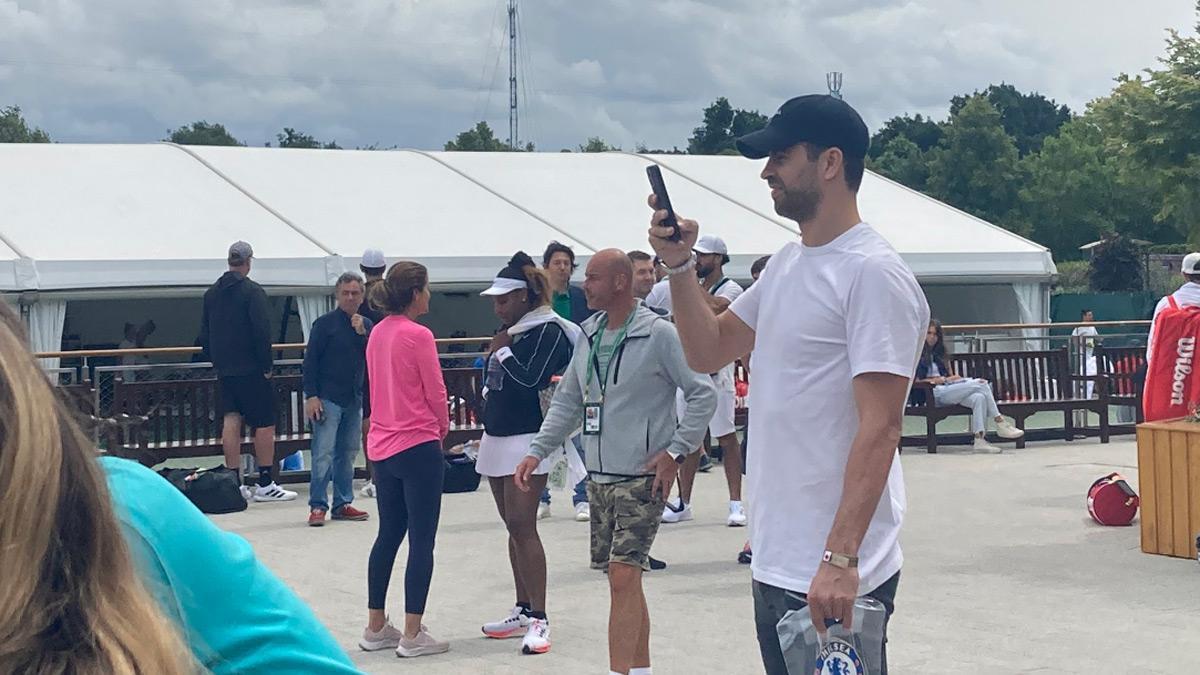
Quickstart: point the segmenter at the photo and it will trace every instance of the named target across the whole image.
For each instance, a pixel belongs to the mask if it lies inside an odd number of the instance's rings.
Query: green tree
[[[51,142],[49,135],[40,128],[30,127],[21,114],[21,108],[15,105],[0,109],[0,143],[47,143]]]
[[[1021,177],[1018,152],[1015,143],[1002,126],[999,112],[982,96],[973,96],[951,118],[939,143],[929,154],[928,192],[933,196],[979,217],[997,224],[1010,225],[1009,216],[1016,203]]]
[[[1010,84],[1003,83],[999,85],[991,85],[982,92],[976,92],[972,95],[956,96],[951,101],[950,110],[951,116],[956,115],[967,103],[970,98],[983,95],[999,112],[1003,128],[1013,138],[1022,157],[1039,150],[1045,139],[1057,133],[1058,129],[1072,117],[1068,107],[1057,103],[1036,92],[1023,94]]]
[[[480,121],[475,127],[466,131],[459,133],[454,140],[447,142],[444,146],[445,151],[509,151],[508,144],[496,138],[490,126],[485,121]]]
[[[893,139],[900,137],[908,139],[922,152],[927,152],[938,144],[943,132],[943,125],[931,119],[918,114],[914,116],[903,115],[891,118],[872,136],[869,152],[869,157],[879,159]]]
[[[333,149],[342,149],[335,141],[324,143],[317,140],[312,136],[298,131],[292,128],[285,127],[282,133],[277,134],[276,137],[279,148]]]
[[[644,142],[640,142],[635,145],[635,151],[640,154],[665,154],[669,155],[674,154],[676,155],[687,154],[685,150],[682,150],[676,146],[669,150],[659,148],[651,149]]]
[[[585,153],[596,153],[614,151],[620,151],[621,147],[608,145],[601,137],[589,137],[586,143],[578,146],[578,151]]]
[[[868,159],[871,169],[889,178],[915,190],[926,191],[929,174],[928,155],[913,141],[903,134],[892,137],[878,159]]]
[[[1115,236],[1106,239],[1095,251],[1091,262],[1089,278],[1092,290],[1096,292],[1115,292],[1140,291],[1144,287],[1142,258],[1140,250],[1127,237]]]
[[[245,145],[228,132],[222,124],[209,122],[201,120],[186,126],[182,126],[172,131],[168,131],[169,135],[165,140],[182,145],[236,146]]]
[[[703,125],[695,128],[688,144],[688,153],[705,155],[726,154],[737,154],[735,143],[736,138],[765,127],[769,119],[758,112],[733,108],[726,97],[720,97],[703,111]]]

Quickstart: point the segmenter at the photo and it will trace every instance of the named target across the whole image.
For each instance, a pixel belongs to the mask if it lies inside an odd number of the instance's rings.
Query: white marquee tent
[[[796,225],[776,216],[758,172],[761,164],[737,157],[641,156],[628,153],[456,153],[407,150],[385,152],[179,146],[163,143],[142,145],[0,144],[0,294],[24,307],[36,350],[57,349],[68,302],[88,299],[195,297],[222,272],[227,245],[239,238],[251,242],[257,254],[253,277],[277,295],[296,295],[304,326],[327,304],[328,287],[340,272],[355,268],[365,247],[382,248],[389,259],[411,258],[429,265],[436,290],[453,293],[480,289],[518,248],[537,256],[550,239],[572,245],[583,262],[600,247],[647,248],[646,164],[661,164],[676,208],[728,242],[731,252],[730,276],[747,279],[750,262],[797,237]],[[862,214],[898,249],[920,279],[936,311],[953,321],[1042,321],[1047,317],[1049,283],[1056,270],[1047,249],[876,175],[867,174],[859,196]]]

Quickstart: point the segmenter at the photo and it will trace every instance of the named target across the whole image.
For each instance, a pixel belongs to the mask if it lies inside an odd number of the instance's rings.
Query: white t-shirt
[[[1072,333],[1072,337],[1079,338],[1093,338],[1099,335],[1098,330],[1093,326],[1077,326]],[[1082,339],[1086,352],[1086,357],[1089,359],[1093,358],[1094,347],[1095,343],[1095,339]]]
[[[726,299],[731,303],[744,293],[744,289],[734,280],[727,278],[715,291],[709,291],[712,295]],[[719,371],[714,380],[714,384],[719,390],[735,391],[735,364],[730,363]]]
[[[841,498],[846,465],[859,422],[851,382],[858,374],[880,372],[913,378],[929,321],[929,308],[919,284],[894,249],[873,229],[861,223],[824,247],[807,247],[798,242],[789,243],[775,255],[759,281],[733,303],[731,310],[755,332],[753,383],[754,391],[747,473],[748,491],[755,496],[752,574],[756,581],[806,594],[818,567]],[[907,502],[899,459],[892,462],[887,484],[859,551],[860,594],[874,590],[900,570],[903,561],[898,538]]]
[[[1187,282],[1176,291],[1172,295],[1179,306],[1200,305],[1200,283]],[[1146,356],[1147,362],[1151,361],[1154,343],[1154,328],[1153,321],[1157,320],[1157,316],[1169,306],[1168,297],[1161,298],[1156,306],[1147,342],[1147,351]]]
[[[669,278],[664,278],[653,286],[644,301],[647,306],[665,311],[669,315],[672,311],[672,304],[669,285]]]

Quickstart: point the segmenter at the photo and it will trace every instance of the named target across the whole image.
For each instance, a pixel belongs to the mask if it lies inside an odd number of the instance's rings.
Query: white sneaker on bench
[[[1006,419],[996,422],[997,435],[1002,438],[1010,440],[1021,438],[1025,434],[1024,430],[1019,429]]]

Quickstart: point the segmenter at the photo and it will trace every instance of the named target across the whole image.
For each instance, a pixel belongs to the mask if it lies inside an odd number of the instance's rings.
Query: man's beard
[[[709,265],[697,264],[696,268],[697,276],[701,279],[707,279],[715,270],[715,266]]]
[[[809,186],[791,188],[784,188],[782,199],[774,203],[777,214],[800,223],[808,222],[816,216],[822,199],[821,193],[813,187]]]

